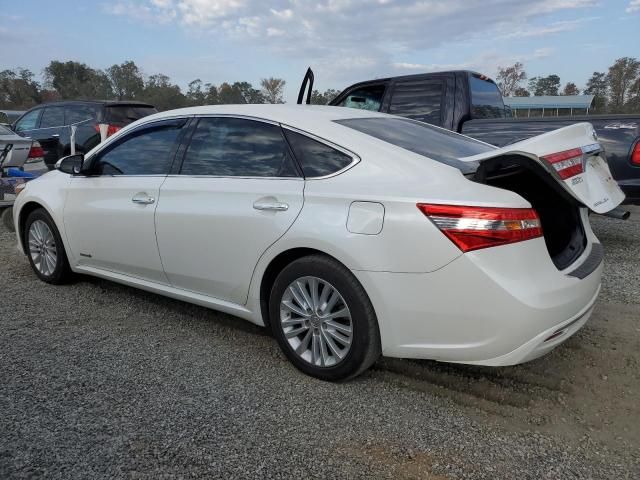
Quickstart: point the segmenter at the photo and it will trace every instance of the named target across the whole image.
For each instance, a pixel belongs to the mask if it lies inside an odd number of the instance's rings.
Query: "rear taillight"
[[[542,230],[539,216],[535,210],[530,208],[503,208],[431,204],[418,203],[417,207],[459,248],[464,252],[528,240],[542,236]]]
[[[580,148],[576,148],[564,151],[543,156],[542,159],[548,162],[558,173],[561,179],[565,180],[579,174],[583,173],[583,164],[582,166],[583,150]]]
[[[631,163],[636,166],[640,166],[640,141],[635,144],[635,145],[631,155]]]
[[[36,141],[34,141],[29,151],[27,159],[24,163],[35,163],[43,161],[45,153],[43,149],[40,144]]]
[[[114,125],[108,124],[107,127],[107,138],[119,131],[122,127]],[[100,134],[100,124],[96,124],[94,127],[98,134],[99,132]]]

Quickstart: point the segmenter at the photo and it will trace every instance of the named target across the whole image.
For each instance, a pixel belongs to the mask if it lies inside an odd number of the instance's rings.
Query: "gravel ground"
[[[640,244],[640,209],[634,208],[635,217],[626,223],[592,216],[594,228],[605,246],[607,263],[602,295],[591,321],[574,337],[546,357],[518,367],[495,369],[384,359],[362,377],[345,384],[324,383],[300,374],[286,361],[266,331],[229,316],[101,280],[80,277],[71,285],[56,288],[37,281],[25,258],[15,252],[13,234],[0,230],[0,479],[9,478],[305,478],[511,478],[640,478]]]

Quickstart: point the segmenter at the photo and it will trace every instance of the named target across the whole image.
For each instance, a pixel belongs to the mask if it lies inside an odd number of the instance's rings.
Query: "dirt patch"
[[[383,359],[375,367],[382,378],[408,389],[432,393],[452,400],[483,420],[498,422],[507,429],[530,430],[562,436],[576,442],[594,441],[609,449],[640,449],[640,372],[640,321],[637,305],[599,304],[587,325],[564,344],[545,357],[519,366],[498,368],[468,366],[425,361]]]

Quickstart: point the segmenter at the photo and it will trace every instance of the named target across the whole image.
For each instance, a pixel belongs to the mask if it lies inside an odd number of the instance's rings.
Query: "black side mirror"
[[[55,168],[60,171],[67,174],[76,175],[80,173],[81,171],[84,159],[84,154],[74,154],[62,158],[55,164]]]

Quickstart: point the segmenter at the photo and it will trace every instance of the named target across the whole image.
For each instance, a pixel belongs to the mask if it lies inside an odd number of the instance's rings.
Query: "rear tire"
[[[272,331],[284,354],[298,369],[311,376],[324,380],[332,381],[345,380],[359,375],[371,366],[382,353],[377,319],[372,305],[365,291],[353,274],[339,262],[322,255],[313,255],[298,259],[284,268],[277,277],[271,290],[269,301],[269,312]]]
[[[53,220],[44,209],[40,208],[30,213],[26,220],[23,235],[23,245],[32,268],[36,274],[42,281],[52,284],[62,284],[68,282],[71,276],[71,271],[62,240]]]

